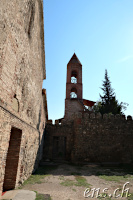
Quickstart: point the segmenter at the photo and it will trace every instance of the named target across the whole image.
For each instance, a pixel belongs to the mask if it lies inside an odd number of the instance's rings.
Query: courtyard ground
[[[37,200],[71,200],[100,199],[105,199],[110,200],[112,199],[133,200],[133,166],[129,165],[109,166],[103,166],[94,164],[78,165],[68,164],[44,163],[44,165],[40,166],[36,173],[31,176],[28,180],[23,183],[22,189],[36,191],[37,195]],[[127,192],[125,191],[122,197],[117,197],[118,195],[122,195],[122,189],[125,190],[127,189]],[[115,198],[111,196],[115,193]],[[95,192],[93,191],[95,187]],[[115,192],[116,189],[116,194]],[[127,198],[126,196],[127,193]]]

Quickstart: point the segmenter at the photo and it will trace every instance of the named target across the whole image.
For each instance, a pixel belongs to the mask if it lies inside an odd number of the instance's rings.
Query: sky
[[[49,119],[55,120],[64,117],[66,86],[66,76],[67,64],[75,52],[82,65],[83,98],[88,100],[97,101],[100,99],[98,94],[103,94],[101,88],[105,73],[105,69],[107,69],[110,79],[112,88],[114,89],[118,102],[125,102],[129,104],[124,114],[133,116],[133,94],[132,90],[133,86],[133,0],[44,0],[44,32],[45,48],[46,70],[46,80],[43,81],[43,88],[45,88],[47,92],[48,114]]]

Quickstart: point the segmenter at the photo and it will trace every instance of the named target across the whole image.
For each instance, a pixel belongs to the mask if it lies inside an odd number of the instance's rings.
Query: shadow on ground
[[[54,175],[62,175],[67,176],[74,175],[89,176],[93,175],[98,176],[104,176],[102,175],[111,176],[121,176],[125,177],[125,178],[133,175],[133,165],[127,164],[112,165],[108,164],[99,164],[101,165],[93,164],[80,165],[68,164],[50,163],[46,162],[48,163],[42,163],[40,167],[36,171],[34,174],[39,175],[45,175],[49,174]]]

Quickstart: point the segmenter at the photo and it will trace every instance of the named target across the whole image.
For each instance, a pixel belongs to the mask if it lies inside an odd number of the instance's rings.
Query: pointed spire
[[[81,65],[82,65],[75,53],[74,53],[69,62],[68,61],[68,65],[70,63],[77,63]]]

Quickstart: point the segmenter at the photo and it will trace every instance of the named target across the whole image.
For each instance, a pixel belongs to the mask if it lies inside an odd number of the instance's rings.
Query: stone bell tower
[[[77,57],[75,53],[74,53],[72,57],[68,63],[67,66],[67,74],[66,91],[65,108],[65,118],[69,118],[70,116],[71,115],[76,112],[83,111],[84,109],[82,103],[82,65]]]

